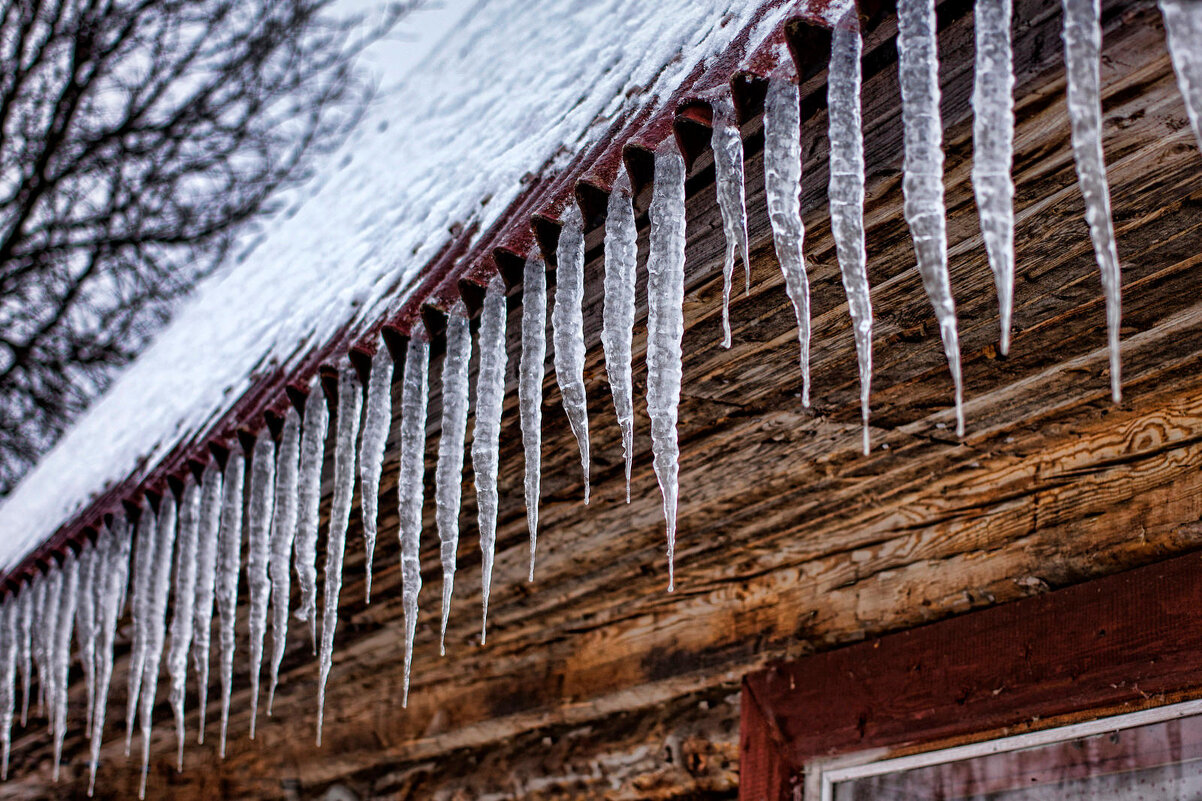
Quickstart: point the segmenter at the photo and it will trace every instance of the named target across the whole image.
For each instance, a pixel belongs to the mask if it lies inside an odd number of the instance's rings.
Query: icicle
[[[197,574],[193,629],[192,657],[197,680],[199,720],[197,743],[203,743],[206,717],[213,607],[216,581],[216,566],[223,485],[221,472],[216,463],[210,460],[204,469],[201,480],[201,495],[197,544]]]
[[[940,96],[936,39],[934,0],[900,0],[898,7],[898,43],[905,154],[903,168],[904,213],[911,230],[919,273],[939,324],[945,353],[954,384],[956,431],[961,437],[964,432],[962,379],[955,307],[948,274],[943,177],[942,125],[939,108]]]
[[[166,609],[171,585],[172,561],[176,536],[177,515],[175,497],[168,491],[160,503],[156,541],[149,585],[151,590],[148,608],[146,631],[146,654],[141,698],[139,706],[142,741],[142,768],[139,798],[144,798],[149,764],[149,754],[153,720],[153,713],[166,627]]]
[[[0,696],[0,748],[3,752],[0,756],[0,780],[7,780],[11,743],[11,730],[15,715],[17,630],[18,604],[16,596],[10,595],[3,605],[2,617],[0,617]]]
[[[630,486],[633,455],[633,434],[634,424],[632,370],[632,344],[635,303],[637,232],[631,196],[631,186],[624,164],[619,169],[608,200],[604,245],[604,299],[602,341],[608,377],[614,401],[616,414],[622,433],[625,462],[626,502],[630,503]],[[538,364],[537,387],[541,409],[542,359]],[[545,350],[542,329],[537,335]],[[543,283],[545,298],[545,275]]]
[[[411,335],[404,364],[400,447],[401,457],[398,481],[399,511],[399,528],[401,551],[402,590],[406,637],[402,706],[407,707],[414,638],[415,638],[421,577],[419,551],[424,493],[424,475],[428,385],[429,344],[421,339],[425,333],[419,325]]]
[[[436,470],[436,521],[440,544],[440,555],[443,575],[440,653],[445,655],[445,636],[449,615],[457,556],[466,431],[469,401],[469,364],[471,353],[471,333],[466,311],[461,302],[455,304],[447,318],[446,349],[442,372],[442,408],[441,429]]]
[[[75,635],[80,662],[83,669],[86,692],[85,725],[85,737],[90,735],[90,730],[94,704],[95,680],[95,618],[96,544],[89,541],[84,543],[79,556],[79,588],[76,608]]]
[[[556,289],[552,320],[553,337],[555,347],[553,361],[565,411],[579,447],[583,471],[585,504],[589,503],[590,489],[590,466],[588,420],[586,393],[583,375],[585,352],[582,311],[584,260],[584,246],[583,223],[579,208],[572,203],[564,211],[557,251]]]
[[[475,477],[482,559],[482,645],[486,641],[488,608],[494,560],[498,501],[497,485],[500,427],[503,406],[507,357],[506,342],[507,307],[503,283],[500,275],[494,275],[487,286],[479,333],[480,363],[477,381],[475,423],[472,447],[472,464]]]
[[[830,158],[829,201],[832,231],[853,327],[859,369],[863,451],[866,455],[870,448],[868,427],[872,366],[872,308],[866,266],[866,250],[863,211],[865,191],[865,168],[861,122],[861,38],[857,10],[852,7],[834,28],[829,70],[828,91]]]
[[[58,606],[58,618],[53,645],[53,662],[54,676],[53,683],[52,716],[54,736],[54,757],[52,777],[55,782],[59,781],[62,749],[66,731],[68,698],[68,683],[70,660],[70,648],[79,595],[80,581],[80,561],[74,553],[69,551],[64,562],[59,583],[60,600]]]
[[[1197,140],[1202,146],[1202,5],[1195,0],[1160,0],[1160,7],[1164,20],[1169,51],[1177,77],[1178,85],[1185,102],[1188,115]]]
[[[225,757],[232,679],[233,658],[235,649],[235,629],[242,544],[242,530],[245,458],[239,451],[229,454],[223,473],[222,504],[218,546],[218,561],[216,587],[216,601],[219,612],[222,696],[222,710],[220,744],[220,757]]]
[[[1073,153],[1076,163],[1079,185],[1085,202],[1085,215],[1100,271],[1106,306],[1112,400],[1117,404],[1121,399],[1121,359],[1119,347],[1119,332],[1121,313],[1121,276],[1111,215],[1109,191],[1102,147],[1100,81],[1100,55],[1102,40],[1098,0],[1063,0],[1065,56],[1067,75],[1067,101]]]
[[[1001,329],[1000,352],[1008,354],[1012,311],[1014,264],[1014,225],[1013,204],[1014,186],[1011,176],[1014,123],[1012,91],[1014,84],[1011,45],[1011,0],[978,0],[975,6],[976,59],[974,92],[972,98],[974,113],[973,184],[985,246],[997,288]]]
[[[297,520],[298,481],[301,420],[296,409],[289,405],[286,413],[277,455],[274,512],[270,540],[270,564],[272,628],[273,647],[271,659],[267,715],[271,715],[279,671],[286,645],[291,587],[291,569]]]
[[[679,455],[677,423],[682,374],[683,303],[685,244],[685,167],[683,159],[668,143],[655,152],[653,194],[649,212],[651,226],[648,262],[648,339],[646,361],[648,375],[647,398],[651,427],[653,464],[661,490],[666,523],[669,570],[669,591],[674,591],[674,561],[678,489]]]
[[[261,667],[271,585],[268,576],[268,566],[270,546],[270,530],[273,512],[273,490],[275,482],[275,445],[268,429],[264,428],[258,435],[252,451],[250,494],[247,503],[247,522],[248,540],[247,573],[250,601],[249,611],[251,704],[249,731],[250,739],[254,739],[257,713]]]
[[[170,677],[169,701],[173,711],[177,735],[177,770],[182,771],[184,740],[184,708],[187,662],[192,642],[197,574],[197,553],[200,519],[200,488],[189,473],[184,489],[178,516],[178,522],[173,613],[170,629],[170,644],[168,654],[168,673]]]
[[[370,604],[374,551],[377,537],[379,488],[387,441],[392,421],[392,389],[394,362],[385,344],[381,340],[371,363],[359,458],[363,527],[364,531],[366,579],[365,584],[366,603]]]
[[[128,671],[127,698],[127,716],[125,738],[125,755],[129,757],[131,742],[139,704],[146,657],[147,622],[150,609],[151,588],[150,583],[157,543],[157,529],[155,513],[147,500],[142,506],[137,526],[137,541],[134,553],[134,572],[132,602],[133,640]]]
[[[61,578],[59,567],[55,564],[49,572],[43,575],[40,580],[40,595],[34,637],[35,649],[34,653],[39,683],[39,712],[46,715],[49,731],[53,733],[53,717],[50,705],[53,700],[52,692],[54,672],[52,667],[53,645],[58,618],[58,606],[60,599],[58,589]]]
[[[804,225],[801,216],[800,198],[802,169],[800,134],[799,90],[792,80],[778,75],[769,80],[765,102],[764,125],[764,152],[765,190],[775,250],[785,281],[787,293],[792,303],[798,327],[802,378],[802,405],[810,406],[810,294],[803,253]]]
[[[22,589],[19,596],[18,627],[16,650],[22,681],[21,726],[26,727],[28,720],[28,712],[32,675],[32,648],[31,643],[34,607],[34,588],[27,582]]]
[[[93,793],[105,722],[105,715],[113,669],[115,630],[120,616],[130,572],[131,532],[125,520],[117,517],[105,536],[108,542],[105,552],[104,587],[99,612],[99,632],[96,703],[91,735],[91,757],[89,761],[89,798]]]
[[[722,220],[726,244],[723,274],[724,278],[722,319],[723,327],[723,347],[728,349],[732,345],[729,318],[729,304],[736,247],[742,258],[745,269],[745,292],[750,294],[750,269],[744,183],[743,145],[732,102],[729,97],[722,97],[712,103],[713,114],[711,143],[714,159],[717,200]]]
[[[300,587],[301,603],[297,616],[301,621],[308,621],[311,643],[315,654],[317,645],[316,630],[316,548],[318,535],[322,469],[324,465],[329,418],[329,411],[320,381],[315,379],[305,403],[301,452],[299,487],[299,514],[295,548],[296,566]]]
[[[326,562],[320,656],[320,671],[318,693],[317,743],[320,747],[324,712],[325,690],[332,663],[333,642],[336,628],[345,549],[345,543],[354,486],[355,466],[355,445],[358,435],[363,398],[361,383],[353,367],[346,360],[339,369],[334,468],[334,492],[331,509]]]
[[[533,582],[537,539],[541,476],[541,440],[543,385],[546,354],[547,291],[545,262],[533,249],[524,264],[523,289],[522,346],[519,370],[518,396],[525,463],[524,487],[530,545],[529,580]]]

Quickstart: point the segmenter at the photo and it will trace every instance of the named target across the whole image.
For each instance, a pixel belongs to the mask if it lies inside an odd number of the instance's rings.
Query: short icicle
[[[324,714],[326,685],[332,665],[333,644],[336,630],[347,532],[354,488],[356,452],[355,447],[358,437],[363,401],[362,387],[356,371],[347,359],[340,365],[338,379],[338,399],[335,428],[334,487],[327,544],[321,635],[316,743],[320,747]]]
[[[249,602],[250,658],[249,665],[251,689],[249,735],[253,741],[256,727],[261,668],[271,586],[268,573],[271,522],[273,517],[276,449],[269,430],[265,427],[258,434],[252,450],[250,489],[246,512],[247,520],[247,578],[249,589]]]
[[[134,552],[134,568],[132,599],[133,640],[128,671],[127,696],[127,716],[125,738],[125,756],[130,756],[131,743],[136,721],[146,658],[147,622],[151,607],[151,572],[154,566],[157,541],[157,526],[155,514],[148,500],[142,504],[136,528],[136,548]]]
[[[176,537],[177,517],[176,501],[172,492],[167,491],[160,503],[153,562],[149,581],[150,595],[147,612],[146,654],[142,687],[142,697],[139,704],[140,719],[140,732],[142,736],[142,765],[139,798],[144,798],[149,765],[149,757],[153,720],[153,714],[166,628],[166,610],[171,585],[172,561]]]
[[[394,361],[385,344],[381,340],[371,362],[359,456],[359,464],[365,552],[365,602],[370,604],[374,553],[377,538],[379,489],[386,446],[392,420],[392,388],[394,369]]]
[[[1011,45],[1012,0],[978,0],[975,5],[975,25],[976,51],[974,91],[972,97],[974,113],[972,180],[985,247],[997,289],[1001,330],[1000,350],[1003,355],[1009,352],[1014,276],[1014,221],[1013,204],[1014,186],[1011,174],[1014,130],[1013,93],[1014,80]]]
[[[869,419],[872,367],[872,337],[873,317],[866,265],[867,261],[864,223],[865,167],[861,122],[862,42],[857,11],[853,8],[847,11],[834,28],[829,68],[828,91],[828,130],[830,145],[830,176],[828,192],[832,232],[853,328],[859,371],[863,454],[870,451]]]
[[[448,315],[446,331],[446,350],[442,370],[442,404],[441,431],[435,477],[436,523],[440,544],[440,558],[442,569],[442,601],[440,639],[440,654],[445,655],[445,637],[449,616],[457,558],[466,431],[469,405],[469,364],[471,353],[470,325],[462,302],[457,302]]]
[[[170,627],[170,643],[168,653],[168,673],[170,677],[169,701],[175,718],[177,741],[177,771],[182,771],[185,736],[184,719],[184,707],[188,656],[192,645],[197,573],[197,552],[200,522],[201,489],[190,473],[184,488],[178,513],[173,614]]]
[[[54,760],[52,773],[54,782],[59,781],[62,750],[67,724],[68,684],[72,636],[79,596],[81,563],[76,555],[68,551],[62,570],[62,579],[60,585],[59,619],[55,632],[53,661],[55,674],[52,708],[54,735]]]
[[[723,304],[722,308],[723,348],[730,348],[732,343],[729,316],[729,308],[736,248],[741,256],[745,270],[745,293],[750,294],[750,269],[744,181],[743,144],[732,101],[729,97],[724,96],[711,103],[713,113],[711,143],[714,160],[716,193],[726,244],[723,272]]]
[[[666,143],[655,153],[653,191],[649,214],[651,228],[648,261],[648,339],[646,361],[648,374],[647,399],[650,419],[654,469],[661,489],[666,524],[669,571],[669,592],[674,591],[674,565],[678,494],[679,454],[677,424],[682,375],[682,357],[685,242],[685,167],[683,159],[670,143]]]
[[[587,401],[583,373],[585,354],[582,311],[584,260],[584,236],[582,215],[576,204],[572,203],[563,212],[562,226],[557,248],[556,288],[552,319],[554,346],[553,362],[566,413],[580,451],[583,474],[585,504],[590,500],[590,464]]]
[[[798,326],[802,380],[802,405],[810,406],[810,338],[811,334],[810,293],[803,252],[804,226],[801,216],[800,197],[802,172],[799,91],[791,75],[778,74],[769,79],[765,101],[764,126],[764,155],[765,191],[775,250]]]
[[[418,597],[421,589],[420,542],[424,496],[424,476],[428,387],[429,344],[424,340],[425,332],[420,323],[410,334],[403,374],[400,443],[400,463],[398,479],[398,508],[405,637],[405,653],[402,706],[407,707],[412,659],[418,612]]]
[[[235,629],[242,546],[243,501],[245,474],[245,455],[239,451],[229,453],[223,470],[221,515],[218,542],[217,572],[215,596],[219,617],[220,674],[222,687],[221,700],[222,707],[219,752],[221,757],[225,758],[233,673],[233,660],[236,644]]]
[[[1121,402],[1121,359],[1119,343],[1121,312],[1121,275],[1111,214],[1110,198],[1103,152],[1101,124],[1100,61],[1102,38],[1099,0],[1062,0],[1064,12],[1064,38],[1067,79],[1067,102],[1071,131],[1071,141],[1079,183],[1085,206],[1085,215],[1100,272],[1106,308],[1112,401]]]
[[[956,313],[948,271],[943,175],[942,125],[939,106],[940,101],[934,0],[898,0],[898,46],[904,140],[903,184],[904,214],[911,231],[919,273],[939,325],[945,353],[953,380],[957,436],[964,433],[963,394]]]
[[[16,596],[10,595],[0,612],[0,696],[0,766],[0,780],[7,780],[11,745],[11,731],[15,716],[16,702],[16,647],[18,623],[18,604]]]
[[[524,263],[521,335],[521,350],[518,387],[520,422],[524,455],[524,489],[530,549],[528,581],[533,581],[538,531],[539,504],[541,489],[541,456],[543,385],[546,355],[547,293],[546,264],[533,248]]]
[[[1194,0],[1160,0],[1159,4],[1165,25],[1168,48],[1193,131],[1198,142],[1202,146],[1202,4]]]
[[[200,513],[197,546],[197,575],[194,611],[192,655],[198,693],[198,707],[199,717],[197,742],[203,744],[205,728],[210,660],[211,633],[216,583],[218,546],[223,489],[222,474],[216,462],[211,459],[202,471]]]
[[[495,552],[498,501],[497,478],[499,455],[500,426],[504,394],[507,357],[506,342],[507,307],[503,282],[499,275],[494,275],[487,287],[479,332],[480,364],[477,381],[475,423],[471,453],[478,507],[480,539],[482,554],[482,599],[483,609],[481,645],[486,642],[488,609]]]
[[[317,654],[316,613],[317,583],[316,552],[318,535],[321,482],[329,420],[329,411],[325,395],[319,379],[314,379],[305,402],[300,462],[298,522],[295,546],[296,569],[300,588],[300,608],[297,614],[299,620],[307,621],[313,653]]]
[[[106,709],[114,664],[114,646],[117,623],[120,618],[123,598],[129,580],[132,533],[129,526],[123,518],[117,517],[103,536],[109,541],[105,549],[104,587],[99,608],[97,686],[95,713],[91,733],[89,769],[89,798],[94,794],[95,777],[98,767],[105,723]]]
[[[608,378],[622,435],[625,462],[626,502],[630,503],[630,487],[633,453],[634,412],[633,408],[632,345],[635,310],[637,231],[631,195],[631,186],[624,163],[619,169],[608,199],[604,246],[604,288],[602,342]],[[539,388],[541,393],[542,367],[539,363]]]
[[[286,646],[291,593],[291,574],[298,513],[298,492],[301,427],[300,414],[291,404],[286,411],[277,453],[274,510],[271,530],[269,567],[271,586],[272,649],[270,665],[267,715],[271,716],[279,672]]]

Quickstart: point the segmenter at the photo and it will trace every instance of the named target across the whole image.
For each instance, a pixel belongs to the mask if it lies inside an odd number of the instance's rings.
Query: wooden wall
[[[865,85],[870,276],[876,316],[872,454],[859,456],[858,386],[851,333],[825,208],[826,158],[823,95],[806,101],[804,203],[814,315],[814,407],[801,407],[795,325],[767,232],[757,122],[748,127],[748,201],[753,244],[753,292],[733,300],[734,347],[720,349],[721,235],[708,158],[701,158],[690,183],[680,521],[676,592],[668,595],[660,499],[651,466],[646,409],[640,405],[631,504],[625,503],[621,446],[599,346],[600,238],[590,233],[586,318],[594,483],[592,504],[583,506],[579,462],[551,374],[546,379],[543,507],[537,581],[528,585],[521,447],[514,393],[506,403],[501,460],[501,519],[487,647],[479,644],[480,564],[470,472],[466,475],[459,571],[445,658],[437,655],[440,574],[433,502],[427,502],[422,603],[409,709],[401,709],[402,620],[395,510],[395,452],[387,465],[373,604],[364,607],[358,511],[353,516],[323,748],[313,742],[317,668],[303,626],[294,623],[273,719],[260,719],[256,741],[247,741],[248,680],[240,651],[229,757],[216,758],[218,693],[211,689],[206,745],[188,745],[183,774],[174,770],[174,733],[161,684],[149,796],[157,798],[318,798],[337,785],[362,798],[503,799],[716,799],[736,796],[739,678],[756,667],[1163,559],[1202,546],[1202,162],[1176,88],[1153,2],[1106,3],[1105,140],[1124,281],[1124,403],[1109,403],[1102,296],[1069,150],[1057,2],[1016,1],[1019,71],[1016,149],[1018,275],[1012,355],[999,357],[996,301],[970,190],[971,2],[950,0],[941,9],[950,260],[962,331],[968,434],[960,441],[952,433],[951,384],[901,212],[901,134],[895,56],[888,19],[870,39]],[[54,798],[80,793],[86,782],[81,686],[75,682],[63,784],[49,782],[50,740],[40,719],[16,739],[13,774],[0,798]],[[116,673],[97,797],[126,798],[137,790],[137,761],[121,756],[124,650]],[[509,322],[511,377],[516,373],[520,298],[513,297]],[[636,331],[636,392],[645,389],[643,312]],[[432,488],[439,402],[432,402],[427,487]]]

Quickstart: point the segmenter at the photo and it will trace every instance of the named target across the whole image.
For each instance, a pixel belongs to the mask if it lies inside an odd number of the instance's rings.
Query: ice
[[[1067,103],[1071,129],[1071,140],[1080,188],[1084,199],[1085,215],[1101,276],[1106,308],[1112,401],[1121,401],[1121,359],[1119,345],[1119,332],[1121,313],[1121,277],[1111,216],[1109,191],[1103,153],[1101,125],[1100,58],[1102,40],[1099,3],[1095,0],[1062,0],[1064,11],[1064,37],[1067,78]]]
[[[76,606],[75,633],[78,655],[83,670],[86,693],[85,720],[85,737],[89,735],[94,704],[95,676],[96,544],[90,541],[85,541],[79,554],[79,579],[78,600]]]
[[[1160,7],[1164,20],[1169,51],[1177,77],[1179,89],[1185,101],[1187,112],[1196,138],[1202,146],[1202,4],[1194,0],[1160,0]]]
[[[648,375],[647,398],[651,429],[653,464],[662,494],[667,536],[667,551],[669,567],[669,591],[674,590],[674,562],[678,488],[679,454],[677,423],[682,374],[683,303],[685,247],[685,168],[683,157],[667,142],[655,153],[653,191],[649,214],[651,228],[648,261],[648,337],[646,361]]]
[[[0,615],[0,696],[0,748],[2,752],[0,759],[0,780],[7,780],[11,743],[11,731],[15,715],[16,675],[16,654],[18,603],[16,596],[10,595],[3,605],[2,617]]]
[[[469,384],[468,375],[471,352],[470,326],[462,303],[456,303],[447,318],[446,349],[442,371],[442,406],[441,429],[436,470],[436,523],[440,544],[440,557],[442,568],[442,608],[440,638],[440,653],[445,654],[445,635],[449,616],[457,556],[466,431],[469,402]]]
[[[543,384],[547,344],[546,339],[547,301],[546,266],[535,248],[525,260],[523,275],[523,302],[518,393],[525,466],[524,487],[528,530],[530,542],[529,580],[533,582],[538,530],[538,521],[541,484],[541,449]]]
[[[133,641],[128,669],[127,698],[127,716],[125,738],[125,756],[129,756],[132,737],[136,720],[146,659],[147,626],[151,607],[151,576],[154,565],[157,542],[157,527],[155,514],[148,500],[142,504],[136,529],[136,549],[134,553],[134,570],[132,604]]]
[[[19,606],[17,640],[16,645],[18,664],[21,673],[22,683],[21,724],[24,728],[28,721],[28,712],[32,675],[32,653],[31,642],[33,621],[35,589],[27,582],[22,588],[19,597]]]
[[[868,424],[872,368],[872,334],[873,318],[866,266],[867,262],[863,210],[865,193],[865,168],[861,122],[861,56],[862,42],[856,8],[852,8],[837,23],[833,31],[828,83],[828,130],[830,145],[830,175],[828,191],[832,231],[853,327],[859,372],[863,453],[868,454],[870,446]]]
[[[122,603],[129,577],[132,532],[124,519],[115,518],[106,534],[101,535],[109,542],[103,550],[105,557],[105,567],[103,572],[104,586],[101,604],[99,608],[97,682],[95,713],[91,733],[89,769],[89,797],[93,794],[105,722],[106,709],[113,669],[115,632],[121,613]]]
[[[197,543],[197,578],[194,614],[192,656],[197,680],[199,721],[197,742],[203,744],[206,718],[213,606],[216,582],[216,570],[223,487],[221,471],[215,461],[209,460],[202,473],[199,529]]]
[[[280,666],[285,653],[291,592],[291,574],[294,543],[297,525],[298,476],[300,452],[301,424],[299,412],[290,405],[286,411],[277,454],[274,512],[271,531],[269,568],[271,581],[272,649],[267,714],[271,715]]]
[[[275,446],[268,428],[264,427],[258,434],[252,450],[250,493],[247,502],[247,578],[249,590],[250,672],[251,690],[249,736],[254,739],[257,714],[261,666],[271,586],[269,578],[270,529],[273,515],[275,475]]]
[[[810,294],[803,252],[804,232],[800,203],[802,168],[800,133],[799,91],[791,76],[777,74],[769,80],[765,101],[764,126],[764,155],[765,191],[775,250],[785,281],[786,291],[792,303],[798,327],[803,406],[810,406]]]
[[[320,746],[324,712],[325,690],[332,663],[333,643],[336,628],[345,549],[345,543],[354,486],[355,468],[355,446],[358,436],[363,399],[362,385],[349,360],[344,360],[339,369],[334,462],[334,486],[330,517],[325,570],[324,598],[320,650],[320,667],[316,742]]]
[[[583,373],[585,353],[582,310],[584,261],[584,238],[581,212],[575,204],[571,204],[563,212],[562,226],[557,248],[556,288],[552,319],[554,350],[553,361],[565,411],[579,447],[583,471],[584,501],[588,504],[590,493],[590,466],[587,404]]]
[[[189,472],[186,480],[178,513],[174,598],[167,665],[170,678],[169,699],[176,725],[177,743],[177,770],[182,771],[185,735],[184,724],[184,706],[186,687],[187,662],[192,643],[197,575],[197,554],[200,519],[201,489]]]
[[[497,479],[501,414],[504,396],[507,354],[506,345],[507,308],[504,287],[500,275],[494,275],[487,286],[479,333],[480,361],[476,392],[475,426],[471,451],[478,507],[480,540],[482,552],[482,644],[486,641],[488,607],[495,548],[498,500]]]
[[[1011,176],[1014,124],[1012,91],[1014,84],[1011,45],[1012,0],[977,0],[975,7],[976,56],[974,92],[972,98],[974,122],[972,179],[984,242],[997,289],[1001,330],[1000,350],[1003,355],[1009,351],[1014,275],[1014,223],[1013,204],[1014,186]]]
[[[392,391],[394,360],[385,345],[381,340],[372,359],[367,392],[366,404],[360,448],[359,461],[365,553],[366,578],[365,585],[366,602],[370,604],[374,553],[377,536],[379,488],[386,446],[392,420]]]
[[[624,164],[619,167],[607,204],[604,247],[604,294],[603,325],[601,337],[608,378],[622,435],[625,461],[626,501],[630,503],[630,485],[633,456],[633,438],[634,422],[631,354],[635,306],[637,231],[631,196],[631,184]],[[541,359],[538,368],[538,388],[541,393],[542,368]]]
[[[242,530],[245,458],[241,452],[236,451],[229,454],[223,471],[222,504],[218,544],[218,561],[216,587],[216,600],[219,616],[222,698],[220,757],[225,757],[235,646],[235,629],[242,546]]]
[[[68,550],[60,575],[58,586],[60,597],[58,608],[58,617],[53,644],[53,664],[54,676],[53,683],[52,716],[54,736],[54,757],[52,777],[55,782],[59,781],[62,749],[67,726],[68,685],[70,658],[70,648],[79,595],[81,566],[79,558],[72,552]]]
[[[315,654],[317,646],[316,629],[317,620],[316,605],[317,590],[316,553],[319,525],[319,512],[321,492],[321,481],[329,419],[329,408],[319,380],[315,379],[306,398],[301,446],[299,489],[299,513],[295,547],[295,558],[301,598],[297,618],[308,622],[311,642]]]
[[[424,495],[424,477],[428,384],[429,344],[424,340],[425,332],[420,324],[412,331],[407,349],[403,377],[400,442],[400,464],[398,480],[398,508],[404,618],[406,636],[402,706],[407,706],[412,658],[418,611],[418,598],[421,588],[420,541]]]
[[[957,436],[964,434],[963,397],[956,315],[948,272],[943,177],[942,125],[939,107],[940,93],[936,47],[936,20],[933,0],[900,0],[898,4],[898,46],[905,155],[903,169],[904,214],[911,230],[919,273],[939,325],[945,353],[953,380]]]
[[[738,250],[745,266],[745,292],[750,294],[750,269],[744,183],[743,146],[731,99],[724,96],[712,102],[713,117],[711,143],[714,159],[716,192],[726,243],[723,273],[724,279],[722,316],[724,349],[732,345],[729,318],[729,306],[736,250]]]
[[[149,755],[153,721],[153,713],[166,627],[166,610],[171,583],[172,565],[177,523],[176,502],[172,493],[167,491],[160,503],[153,563],[149,582],[150,594],[147,612],[146,637],[146,654],[141,698],[139,706],[142,741],[142,766],[139,798],[145,798],[145,787],[149,764]]]
[[[55,697],[54,684],[57,673],[54,667],[55,646],[60,618],[61,592],[63,580],[61,565],[54,564],[48,573],[42,577],[44,592],[43,601],[35,634],[39,635],[40,643],[39,682],[40,708],[47,717],[48,731],[53,735],[55,718],[53,706]]]

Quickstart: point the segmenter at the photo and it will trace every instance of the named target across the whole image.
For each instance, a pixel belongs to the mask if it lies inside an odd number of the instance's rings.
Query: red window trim
[[[742,685],[740,801],[793,801],[800,798],[806,764],[816,758],[880,748],[894,755],[1160,705],[1202,695],[1202,554],[1192,554],[768,668],[748,675]]]

